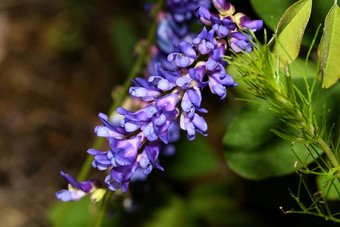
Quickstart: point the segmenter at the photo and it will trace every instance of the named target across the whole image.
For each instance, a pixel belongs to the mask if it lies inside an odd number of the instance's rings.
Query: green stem
[[[88,154],[85,160],[77,177],[77,180],[80,181],[84,181],[87,177],[92,167],[91,164],[93,160],[93,156]],[[96,149],[100,149],[104,140],[104,138],[102,137],[96,137],[96,138],[93,144],[92,148]]]
[[[336,218],[332,216],[326,216],[322,214],[317,213],[308,211],[287,211],[284,213],[290,214],[288,213],[299,214],[306,214],[315,216],[323,218],[326,220],[334,221],[335,222],[340,223],[340,219]]]
[[[110,203],[110,201],[113,195],[113,191],[109,190],[107,190],[103,199],[103,201],[100,208],[98,216],[96,218],[95,225],[93,226],[97,227],[101,227],[103,220],[105,216],[107,210]]]
[[[338,169],[339,168],[339,164],[334,154],[330,148],[325,142],[323,139],[319,139],[318,143],[321,149],[325,151],[325,153],[330,161],[333,167]]]

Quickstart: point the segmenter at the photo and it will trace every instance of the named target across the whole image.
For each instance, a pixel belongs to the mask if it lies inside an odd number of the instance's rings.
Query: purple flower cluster
[[[105,181],[109,186],[109,190],[117,190],[121,188],[124,194],[128,189],[130,179],[138,169],[142,169],[144,174],[149,174],[153,168],[164,170],[158,162],[158,157],[162,146],[177,138],[172,138],[172,126],[176,119],[180,118],[180,128],[186,131],[189,140],[195,139],[196,132],[207,136],[208,125],[200,113],[207,113],[207,109],[201,108],[202,98],[201,90],[208,86],[213,94],[217,94],[222,99],[226,97],[227,89],[237,85],[231,76],[225,72],[225,63],[222,59],[229,45],[236,52],[244,51],[249,53],[252,49],[251,43],[246,33],[246,28],[255,31],[262,27],[262,21],[252,21],[244,15],[239,13],[234,15],[234,7],[229,3],[223,0],[212,0],[213,4],[220,14],[213,14],[204,6],[198,6],[195,10],[195,14],[206,26],[211,26],[210,31],[205,27],[191,42],[183,41],[174,46],[173,52],[168,55],[167,60],[176,64],[176,70],[170,71],[159,65],[148,79],[136,77],[129,91],[132,96],[140,98],[149,104],[134,113],[119,107],[116,112],[124,116],[119,125],[113,125],[103,113],[99,116],[104,125],[96,127],[95,131],[97,135],[108,139],[110,144],[110,151],[100,151],[91,149],[87,152],[94,156],[93,166],[101,170],[110,168],[110,172]],[[174,21],[182,21],[188,19],[187,11],[174,11]],[[170,4],[187,4],[191,1],[174,1]],[[199,61],[197,59],[207,59]]]
[[[134,112],[128,110],[121,107],[116,110],[123,118],[118,124],[113,124],[105,114],[100,113],[99,117],[103,124],[95,128],[96,136],[105,137],[109,141],[110,149],[106,151],[101,151],[89,148],[88,153],[94,156],[93,167],[102,170],[109,170],[110,174],[106,177],[105,181],[111,191],[121,189],[123,193],[127,192],[130,180],[134,174],[142,171],[144,175],[148,175],[154,168],[164,170],[157,160],[160,152],[166,145],[175,141],[179,138],[179,127],[186,132],[188,140],[194,140],[197,132],[206,137],[208,126],[201,114],[209,112],[201,107],[202,99],[202,90],[207,86],[213,94],[217,94],[223,100],[227,94],[227,89],[238,85],[225,70],[226,63],[223,59],[228,47],[232,48],[236,52],[252,52],[251,36],[246,34],[248,29],[254,32],[262,27],[262,21],[258,20],[253,21],[240,12],[236,14],[233,6],[224,0],[211,0],[218,13],[211,13],[208,8],[211,2],[210,0],[167,0],[170,12],[164,16],[157,33],[157,37],[159,49],[158,54],[158,60],[154,57],[149,65],[149,78],[136,78],[129,90],[130,95],[146,102],[144,107]],[[193,12],[209,29],[205,28],[195,37],[188,33],[187,22],[192,19]],[[166,55],[166,59],[160,60],[160,55]],[[175,123],[179,119],[179,126]]]

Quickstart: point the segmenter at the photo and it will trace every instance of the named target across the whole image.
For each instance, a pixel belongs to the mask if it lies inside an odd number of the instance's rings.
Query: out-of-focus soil
[[[91,7],[88,14],[81,15],[86,17],[84,33],[79,42],[75,41],[70,47],[65,47],[54,44],[56,38],[53,32],[74,19],[73,10],[66,9],[68,1],[0,0],[0,214],[1,226],[48,226],[48,222],[45,217],[47,207],[55,200],[54,193],[66,186],[59,173],[60,169],[76,175],[86,155],[86,151],[91,145],[94,137],[93,130],[94,126],[99,124],[97,117],[97,112],[106,112],[111,102],[110,93],[114,84],[123,81],[125,76],[119,65],[115,64],[116,60],[112,49],[109,45],[108,27],[114,18],[124,14],[124,7],[128,8],[127,3],[118,2],[123,6],[118,6],[110,1],[97,1],[95,7]]]

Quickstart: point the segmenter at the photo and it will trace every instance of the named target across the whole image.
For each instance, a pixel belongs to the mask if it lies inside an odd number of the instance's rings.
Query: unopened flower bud
[[[214,6],[219,12],[221,14],[225,16],[227,15],[231,15],[235,13],[235,9],[233,5],[228,2],[224,0],[212,0]]]
[[[94,191],[91,196],[91,201],[95,203],[100,201],[101,200],[102,200],[105,194],[106,190],[102,188],[98,188],[95,190]]]
[[[254,32],[262,28],[263,26],[263,21],[261,20],[249,20],[251,19],[244,14],[242,13],[238,13],[234,15],[234,20],[238,27],[243,30],[247,30],[248,29]]]

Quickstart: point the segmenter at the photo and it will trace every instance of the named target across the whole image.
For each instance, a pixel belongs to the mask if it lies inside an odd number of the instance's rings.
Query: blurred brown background
[[[141,12],[141,3],[131,4],[127,1],[55,0],[0,0],[0,214],[1,226],[48,226],[48,222],[45,218],[46,209],[55,200],[54,193],[66,186],[58,171],[63,170],[75,175],[86,155],[86,151],[91,145],[94,137],[93,128],[100,123],[97,118],[98,112],[107,112],[111,102],[111,90],[114,85],[123,81],[127,74],[127,68],[123,69],[115,46],[119,40],[114,40],[116,21],[122,21],[137,29],[141,24],[138,19]],[[146,35],[141,32],[140,37]]]

